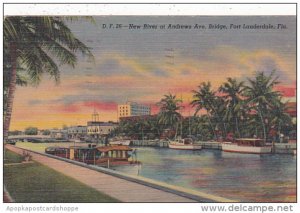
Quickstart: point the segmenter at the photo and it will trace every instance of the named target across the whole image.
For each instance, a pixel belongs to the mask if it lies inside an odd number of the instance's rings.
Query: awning
[[[121,145],[117,145],[115,146],[109,146],[97,147],[97,151],[98,150],[101,152],[116,151],[132,151],[132,149],[130,147]]]

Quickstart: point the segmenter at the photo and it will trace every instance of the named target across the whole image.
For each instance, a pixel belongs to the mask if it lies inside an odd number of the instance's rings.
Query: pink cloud
[[[117,109],[117,104],[114,102],[107,102],[91,101],[87,101],[85,102],[79,102],[70,104],[66,104],[62,105],[52,106],[52,110],[62,113],[70,113],[87,112],[91,112],[95,109],[98,111],[116,111]]]
[[[114,102],[104,102],[92,101],[88,101],[86,102],[81,103],[82,106],[91,108],[95,108],[97,110],[114,111],[112,110],[116,111],[117,109],[117,104]]]
[[[280,92],[281,92],[284,97],[295,97],[296,95],[296,87],[294,86],[289,86],[281,85],[277,85],[275,89]]]

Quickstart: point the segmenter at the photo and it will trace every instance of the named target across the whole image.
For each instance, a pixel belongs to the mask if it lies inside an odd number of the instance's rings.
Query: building
[[[114,130],[118,125],[118,124],[114,122],[105,122],[99,121],[99,115],[95,110],[94,113],[92,115],[92,121],[88,121],[87,124],[87,137],[88,135],[89,139],[94,140],[102,139],[109,135],[113,129]]]
[[[67,140],[68,138],[67,130],[57,129],[51,129],[50,132],[50,137],[56,139]]]
[[[110,134],[112,130],[113,130],[117,127],[117,123],[111,122],[92,121],[91,121],[87,122],[87,135],[93,138],[98,139],[104,136],[106,136]]]
[[[68,133],[68,138],[71,139],[84,139],[87,135],[87,126],[83,126],[77,125],[79,126],[72,126],[67,129]]]
[[[128,102],[125,104],[118,105],[118,117],[119,119],[125,117],[137,116],[146,115],[150,115],[151,113],[151,107],[149,106],[144,105],[133,102]]]

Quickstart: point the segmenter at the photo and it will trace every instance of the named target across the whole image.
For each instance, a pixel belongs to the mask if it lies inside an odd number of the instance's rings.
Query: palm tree
[[[201,109],[205,109],[208,115],[209,120],[214,136],[217,137],[217,135],[215,131],[215,129],[218,125],[219,124],[223,130],[223,136],[226,136],[226,125],[223,119],[223,115],[225,111],[224,104],[222,98],[216,96],[216,92],[211,89],[211,83],[209,82],[202,82],[198,87],[198,91],[193,90],[192,92],[194,93],[193,98],[194,99],[191,103],[193,107],[196,107],[195,112],[195,116]],[[213,124],[213,120],[217,120],[216,125]]]
[[[243,102],[241,98],[245,89],[243,81],[239,82],[235,79],[231,78],[227,78],[227,82],[224,83],[219,89],[219,91],[226,95],[224,97],[226,100],[226,105],[227,109],[226,112],[225,117],[228,122],[228,123],[232,123],[232,119],[234,122],[234,127],[235,125],[234,131],[238,136],[239,138],[241,135],[239,129],[240,117],[242,116],[243,112],[242,107],[243,109]]]
[[[26,70],[26,74],[30,82],[37,85],[40,81],[43,73],[47,73],[54,78],[56,82],[59,82],[60,76],[59,66],[65,64],[74,67],[77,61],[77,56],[74,54],[79,51],[84,55],[92,56],[90,49],[78,39],[75,36],[68,27],[65,22],[66,18],[58,17],[53,17],[45,16],[41,17],[19,16],[9,16],[4,19],[3,29],[4,33],[4,49],[6,50],[6,54],[4,54],[4,61],[11,68],[8,74],[9,83],[7,89],[7,102],[5,103],[6,107],[4,118],[4,141],[7,141],[8,133],[10,122],[17,79],[17,67]],[[78,18],[67,18],[71,21]]]
[[[292,120],[290,116],[287,112],[289,109],[287,103],[283,103],[280,98],[277,104],[275,104],[271,111],[271,119],[270,123],[273,127],[273,128],[277,130],[278,133],[281,133],[282,128],[284,125],[285,123],[285,126],[291,126],[292,124]]]
[[[4,103],[3,110],[3,114],[4,116],[7,109],[7,108],[6,104],[8,99],[8,93],[10,78],[11,67],[7,60],[4,59],[7,58],[5,51],[6,52],[4,49],[4,56],[3,73],[3,97]],[[21,86],[27,86],[28,84],[29,78],[28,80],[25,74],[26,73],[24,69],[22,69],[19,67],[17,67],[16,74],[16,85]]]
[[[178,112],[181,108],[182,107],[178,104],[182,103],[182,100],[176,98],[176,95],[168,94],[169,95],[164,95],[164,99],[163,97],[157,104],[160,108],[160,111],[158,115],[158,123],[163,125],[167,128],[172,128],[173,130],[175,126],[179,124],[178,123],[182,117],[180,113]]]
[[[279,84],[278,77],[274,77],[275,71],[274,71],[268,76],[265,75],[264,72],[260,72],[256,73],[255,79],[249,79],[248,77],[249,86],[246,86],[245,93],[250,110],[256,111],[260,119],[260,121],[263,131],[263,137],[266,141],[267,137],[267,134],[270,128],[270,121],[268,116],[271,110],[275,105],[279,103],[280,92],[273,90],[275,85]]]

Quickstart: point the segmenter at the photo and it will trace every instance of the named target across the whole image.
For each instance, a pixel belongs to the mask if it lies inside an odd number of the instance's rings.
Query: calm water
[[[138,150],[137,155],[138,159],[142,164],[139,175],[171,184],[185,187],[245,202],[296,202],[296,157],[291,155],[261,155],[228,153],[217,150],[206,150],[194,151],[174,150],[162,148],[137,147]],[[136,175],[136,170],[125,170],[124,167],[115,167],[116,170]]]

